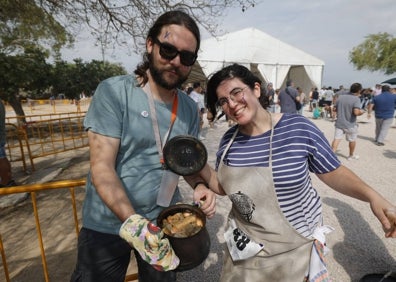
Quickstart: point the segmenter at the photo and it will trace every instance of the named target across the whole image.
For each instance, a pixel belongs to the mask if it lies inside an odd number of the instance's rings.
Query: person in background
[[[299,95],[297,91],[294,87],[294,83],[291,79],[286,82],[286,87],[280,91],[278,98],[280,106],[280,112],[283,113],[297,113],[296,102],[300,102]]]
[[[198,136],[199,118],[196,103],[177,87],[186,80],[196,59],[200,44],[200,32],[196,23],[187,13],[178,10],[166,12],[160,16],[149,30],[146,40],[146,51],[143,57],[143,62],[138,65],[134,75],[117,76],[102,81],[97,87],[84,121],[84,125],[88,132],[90,151],[90,170],[87,177],[86,194],[83,204],[82,214],[83,226],[79,234],[77,262],[70,281],[124,282],[132,250],[136,258],[139,278],[139,282],[176,281],[176,269],[180,262],[162,231],[152,223],[164,208],[157,203],[157,196],[162,188],[173,188],[170,206],[182,200],[178,187],[161,186],[161,181],[173,177],[169,170],[164,169],[162,158],[162,148],[167,140],[166,135],[170,138],[180,135]],[[200,203],[200,207],[209,219],[215,212],[215,194],[204,185],[202,179],[195,175],[184,178],[194,189],[193,200]]]
[[[320,276],[325,281],[330,281],[323,258],[325,243],[324,235],[333,229],[323,224],[322,207],[321,199],[311,181],[310,172],[315,173],[319,179],[336,191],[360,200],[370,203],[371,209],[382,225],[386,237],[396,237],[396,208],[339,161],[322,132],[316,125],[302,115],[283,113],[271,113],[264,109],[259,100],[261,93],[261,80],[243,65],[233,64],[222,69],[211,76],[207,85],[207,96],[208,106],[213,112],[219,105],[228,117],[238,123],[224,134],[219,145],[215,170],[208,165],[201,171],[201,175],[211,189],[219,195],[227,195],[232,203],[225,234],[224,233],[227,248],[220,281],[247,281],[251,282],[296,281],[310,281]]]
[[[297,112],[297,113],[302,115],[303,114],[303,110],[305,103],[304,105],[306,98],[306,94],[302,91],[301,87],[297,87],[296,89],[298,93],[299,97],[299,101],[301,105],[301,107]]]
[[[269,102],[269,106],[268,110],[273,113],[275,112],[275,105],[276,107],[275,98],[275,91],[271,82],[270,81],[267,85],[266,95],[268,98]]]
[[[335,94],[331,86],[330,86],[326,89],[325,89],[322,95],[323,101],[323,105],[325,117],[333,119],[333,113],[334,107],[333,109],[334,103],[334,98]]]
[[[193,90],[193,87],[187,87],[186,90],[187,95],[190,95]]]
[[[368,110],[368,106],[371,101],[372,97],[372,94],[373,90],[369,88],[367,88],[362,90],[360,98],[361,104],[361,108],[364,110]]]
[[[385,145],[384,141],[393,122],[394,118],[396,103],[396,95],[390,92],[390,85],[382,85],[381,94],[373,97],[368,107],[368,118],[370,118],[374,107],[375,107],[375,125],[376,123],[375,132],[375,144],[379,146],[383,146]]]
[[[279,113],[280,111],[279,98],[280,90],[279,88],[275,90],[274,101],[274,110],[275,108],[274,112],[276,113]]]
[[[311,88],[309,94],[309,112],[312,112],[313,111],[312,100],[312,96],[314,89],[315,88]]]
[[[341,95],[338,97],[335,103],[334,110],[337,114],[337,118],[335,122],[335,131],[334,138],[332,142],[332,148],[334,152],[336,152],[339,144],[344,135],[349,143],[349,155],[346,160],[358,160],[359,156],[354,154],[356,146],[356,141],[358,134],[358,125],[356,120],[357,116],[360,116],[366,112],[360,108],[360,99],[359,97],[362,90],[362,85],[359,83],[353,83],[350,88],[350,93]]]
[[[0,100],[0,188],[3,187],[8,187],[15,186],[17,185],[15,181],[13,180],[12,173],[11,165],[7,157],[5,148],[6,142],[6,127],[5,122],[6,118],[5,107],[1,99]]]
[[[312,108],[313,110],[318,107],[319,98],[319,94],[318,89],[319,88],[315,87],[312,92]]]
[[[204,95],[202,94],[202,90],[203,90],[201,85],[200,82],[195,82],[193,85],[193,89],[189,96],[196,102],[199,114],[200,119],[199,138],[200,140],[204,140],[205,139],[202,135],[202,130],[204,122],[203,119],[204,114],[206,110],[206,108],[204,100]]]
[[[376,84],[373,90],[374,97],[375,96],[376,96],[380,94],[381,94],[382,90],[382,88],[381,84]]]

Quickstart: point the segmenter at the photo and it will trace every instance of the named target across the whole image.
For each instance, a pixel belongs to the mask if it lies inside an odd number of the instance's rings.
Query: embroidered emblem
[[[141,112],[141,116],[142,116],[146,118],[149,116],[149,113],[145,110]]]
[[[246,195],[239,191],[238,193],[235,193],[229,196],[229,197],[237,211],[249,222],[251,221],[253,213],[255,209],[255,205],[252,199],[251,199]]]

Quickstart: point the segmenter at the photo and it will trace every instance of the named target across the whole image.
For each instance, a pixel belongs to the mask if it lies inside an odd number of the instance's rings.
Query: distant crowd
[[[292,113],[296,112],[300,114],[308,107],[308,111],[311,112],[314,119],[321,118],[325,118],[335,122],[337,116],[335,108],[336,101],[339,95],[350,93],[350,89],[341,85],[337,88],[323,86],[322,88],[312,87],[309,93],[305,93],[300,86],[294,87],[294,82],[290,80],[286,83],[286,87],[282,89],[274,89],[272,82],[268,82],[261,92],[266,94],[260,97],[261,102],[271,113]],[[202,118],[204,113],[207,113],[207,117],[210,127],[213,128],[215,121],[223,117],[225,113],[221,112],[216,118],[209,112],[206,105],[205,91],[200,82],[196,82],[185,86],[184,90],[197,104],[201,120],[201,130],[202,128],[203,120]],[[356,94],[360,100],[360,109],[368,112],[368,108],[374,97],[382,93],[382,84],[376,84],[373,88],[364,88]],[[390,93],[396,94],[396,86],[388,85]],[[235,123],[226,117],[230,127]],[[285,92],[288,88],[292,96]],[[204,138],[201,134],[199,139],[203,140]],[[281,92],[284,90],[286,95]],[[295,96],[293,99],[293,93]],[[301,105],[295,106],[297,104]]]

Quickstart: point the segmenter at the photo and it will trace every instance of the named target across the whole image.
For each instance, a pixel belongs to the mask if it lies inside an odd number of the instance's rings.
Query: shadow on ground
[[[363,276],[368,273],[385,273],[391,270],[396,271],[396,262],[388,251],[386,247],[367,222],[361,215],[361,213],[342,201],[332,198],[327,198],[322,201],[328,205],[334,208],[334,214],[336,215],[345,235],[343,241],[335,244],[332,249],[334,259],[341,265],[350,276],[350,281],[358,281]],[[365,258],[358,260],[354,258]]]

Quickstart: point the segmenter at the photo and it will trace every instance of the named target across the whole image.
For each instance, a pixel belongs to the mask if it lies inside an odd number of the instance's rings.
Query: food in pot
[[[201,219],[194,214],[190,212],[186,211],[187,212],[179,212],[169,216],[163,220],[162,225],[164,233],[170,236],[178,238],[185,238],[190,237],[194,235],[199,232],[199,230],[203,227],[203,223]]]

